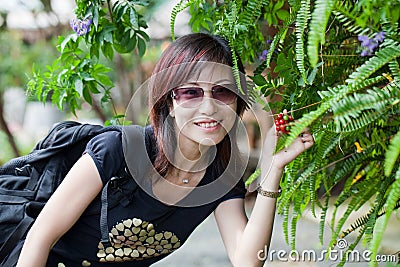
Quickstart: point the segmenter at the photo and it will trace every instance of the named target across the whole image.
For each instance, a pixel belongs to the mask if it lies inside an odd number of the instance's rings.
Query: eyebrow
[[[235,81],[230,80],[226,79],[222,79],[224,80],[215,81],[205,82],[207,81],[201,82],[200,83],[210,83],[218,85],[219,84],[235,84]],[[181,86],[189,85],[193,85],[200,86],[200,85],[199,82],[194,81],[192,82],[188,81],[190,82],[183,83]]]

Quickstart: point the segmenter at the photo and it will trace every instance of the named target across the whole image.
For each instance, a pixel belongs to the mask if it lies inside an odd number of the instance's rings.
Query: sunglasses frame
[[[171,97],[176,101],[177,101],[178,105],[182,105],[183,103],[183,107],[185,107],[184,103],[188,102],[193,104],[193,100],[197,100],[199,97],[200,101],[196,104],[189,107],[194,107],[200,105],[203,99],[205,90],[202,87],[193,85],[194,86],[190,86],[178,87],[171,90]],[[214,85],[211,90],[212,98],[217,101],[216,103],[220,105],[229,105],[233,103],[234,103],[238,96],[236,93],[225,86],[221,85]],[[191,99],[189,99],[180,103],[180,100],[176,100],[178,95],[176,92],[178,90],[186,90],[184,89],[191,90],[189,89],[195,90],[196,88],[196,90],[200,89],[202,92],[201,96],[195,97]],[[222,87],[229,92],[235,96],[231,98],[233,100],[227,103],[215,97],[214,92],[215,94],[215,87]]]

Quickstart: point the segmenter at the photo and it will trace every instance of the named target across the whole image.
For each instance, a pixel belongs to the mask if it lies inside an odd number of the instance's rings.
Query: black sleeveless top
[[[234,198],[244,198],[246,190],[241,178],[237,185],[222,197],[210,203],[194,207],[183,207],[167,205],[151,196],[139,187],[134,193],[132,200],[128,205],[117,205],[108,211],[108,223],[111,246],[106,248],[101,244],[100,223],[100,214],[88,214],[84,213],[71,229],[58,241],[51,251],[48,259],[47,266],[55,267],[98,266],[123,266],[138,267],[148,266],[160,260],[174,251],[180,248],[197,226],[211,214],[221,202]],[[109,131],[97,136],[88,143],[85,152],[91,156],[95,163],[100,174],[103,184],[107,183],[111,177],[115,176],[125,164],[122,145],[122,132]],[[209,167],[198,186],[203,185],[213,180],[212,174]],[[148,153],[153,153],[150,157],[154,159],[154,150],[149,149]],[[100,195],[95,198],[94,202],[100,202]],[[152,142],[155,138],[151,133]]]

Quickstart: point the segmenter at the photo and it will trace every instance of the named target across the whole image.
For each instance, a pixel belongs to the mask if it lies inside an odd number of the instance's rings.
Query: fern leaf
[[[370,58],[365,64],[356,69],[356,71],[349,75],[349,79],[346,80],[347,83],[352,84],[362,81],[370,76],[383,66],[387,64],[395,59],[400,56],[400,45],[395,45],[391,46],[385,47],[376,53],[374,57]]]
[[[311,66],[314,67],[317,65],[318,59],[318,49],[320,44],[324,44],[325,40],[325,33],[328,21],[329,18],[334,6],[335,6],[336,0],[316,0],[315,3],[315,7],[312,16],[309,29],[310,29],[308,43],[308,55]]]
[[[274,53],[277,49],[279,44],[280,43],[284,40],[288,32],[289,27],[295,22],[295,16],[292,14],[290,18],[284,23],[284,27],[280,28],[278,32],[274,37],[270,45],[270,48],[266,58],[265,62],[258,67],[257,68],[255,72],[256,74],[260,74],[263,70],[269,67],[270,67],[271,60]]]
[[[372,213],[372,211],[371,211],[366,214],[362,216],[355,220],[355,222],[351,224],[349,228],[342,232],[341,236],[339,237],[343,238],[345,237],[356,230],[356,229],[361,228],[366,225],[369,219],[370,213]],[[378,218],[386,214],[386,208],[383,208],[378,212],[377,217]],[[400,199],[396,204],[394,208],[395,209],[396,209],[400,208]]]
[[[307,27],[307,23],[311,16],[310,13],[310,0],[302,0],[300,9],[297,15],[296,22],[296,58],[297,66],[302,76],[304,83],[308,83],[305,70],[304,63],[304,33]]]
[[[352,119],[353,118],[348,117],[344,118],[335,116],[336,130],[337,133],[341,133],[352,132],[365,127],[369,125],[378,119],[382,117],[382,112],[386,109],[382,109],[381,111],[371,110],[363,110],[361,114],[357,117]]]
[[[335,229],[332,234],[332,238],[331,243],[333,244],[334,240],[339,236],[342,231],[343,226],[344,224],[348,219],[352,212],[358,209],[365,201],[369,199],[376,193],[376,189],[374,188],[378,188],[381,181],[377,179],[371,179],[368,181],[364,181],[365,184],[369,184],[371,186],[360,186],[364,189],[363,190],[359,189],[357,193],[352,192],[352,197],[349,203],[345,212],[341,217],[337,224],[336,223]],[[338,205],[336,208],[337,209]]]
[[[330,108],[330,104],[328,102],[324,102],[317,109],[306,114],[301,117],[291,129],[289,136],[286,138],[284,146],[287,147],[296,139],[303,130],[319,117],[323,114]]]
[[[388,65],[390,69],[391,73],[396,81],[400,81],[400,71],[399,62],[398,64],[397,60],[393,60],[391,61],[390,61]]]
[[[282,225],[284,234],[285,241],[288,245],[289,243],[289,218],[291,202],[287,202],[286,206],[283,210],[282,215],[283,213],[283,221]]]
[[[296,180],[294,184],[289,187],[286,187],[285,194],[283,194],[280,201],[284,206],[286,203],[290,203],[290,199],[291,201],[292,197],[296,197],[296,192],[303,182],[305,182],[310,175],[314,169],[314,165],[312,164],[303,172],[302,173],[300,177]],[[278,208],[279,213],[280,212],[281,206],[281,204]],[[301,195],[299,196],[302,198],[305,196]]]
[[[400,130],[392,139],[388,148],[385,155],[384,168],[384,172],[386,176],[390,176],[391,173],[400,153]]]
[[[194,3],[196,1],[187,1],[186,4],[184,0],[181,0],[179,3],[174,6],[171,12],[170,26],[171,36],[172,40],[175,40],[175,23],[177,15],[185,9]]]
[[[326,220],[326,216],[329,205],[329,197],[326,197],[325,200],[324,204],[322,208],[319,223],[319,235],[320,243],[323,244],[325,225]]]
[[[400,166],[397,170],[395,176],[394,174],[395,181],[392,185],[390,190],[389,191],[386,203],[386,213],[384,219],[381,221],[376,225],[374,234],[369,247],[372,253],[372,257],[376,256],[378,249],[380,243],[383,236],[383,234],[392,213],[396,206],[396,205],[400,198]]]
[[[240,13],[237,20],[236,24],[244,26],[243,28],[255,27],[254,26],[254,22],[258,20],[261,14],[264,5],[268,4],[268,1],[264,0],[249,0],[244,8],[243,12]],[[236,46],[235,47],[238,53],[241,55],[245,44],[246,34],[250,31],[246,31],[246,33],[243,32],[237,35],[236,34],[235,42]],[[239,4],[236,6],[240,6]]]
[[[354,8],[349,6],[349,2],[344,1],[342,2],[337,2],[335,9],[332,13],[335,15],[335,19],[341,22],[344,28],[355,35],[371,35],[373,31],[368,28],[364,28],[360,27],[357,23],[357,20],[359,16],[358,14],[354,14],[350,11],[348,11]]]

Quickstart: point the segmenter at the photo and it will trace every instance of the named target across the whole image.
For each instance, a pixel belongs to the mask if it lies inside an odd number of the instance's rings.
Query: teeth
[[[205,128],[209,128],[214,127],[219,123],[217,122],[214,122],[210,123],[198,123],[199,126]]]

